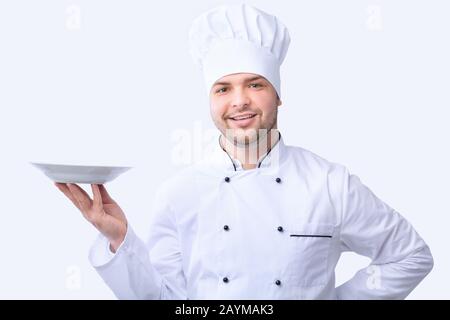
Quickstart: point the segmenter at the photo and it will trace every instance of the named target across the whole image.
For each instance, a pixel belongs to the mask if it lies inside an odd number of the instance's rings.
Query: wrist
[[[126,232],[126,231],[122,233],[122,235],[115,239],[110,239],[110,243],[109,247],[112,252],[115,253],[123,242],[125,238]]]

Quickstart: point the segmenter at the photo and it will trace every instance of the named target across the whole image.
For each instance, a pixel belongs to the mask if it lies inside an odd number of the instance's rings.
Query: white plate
[[[103,184],[111,181],[118,177],[118,176],[131,168],[132,167],[122,167],[100,166],[73,165],[55,164],[30,162],[31,164],[39,169],[48,177],[55,182],[89,184]]]

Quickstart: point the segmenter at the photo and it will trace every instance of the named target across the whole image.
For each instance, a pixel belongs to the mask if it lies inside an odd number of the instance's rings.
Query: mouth
[[[256,116],[256,114],[246,114],[248,115],[243,115],[232,117],[229,118],[235,121],[248,119],[252,118]]]
[[[233,117],[229,117],[229,118],[232,122],[233,123],[240,127],[245,127],[251,124],[254,120],[254,118],[258,115],[256,114],[247,114],[243,115],[238,115]]]

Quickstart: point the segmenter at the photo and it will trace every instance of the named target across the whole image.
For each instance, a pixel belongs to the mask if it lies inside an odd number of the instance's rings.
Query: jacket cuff
[[[92,266],[96,268],[100,267],[105,266],[111,262],[117,256],[122,254],[122,252],[130,249],[135,241],[136,236],[133,229],[128,223],[126,234],[124,239],[114,254],[110,249],[110,243],[108,239],[100,232],[92,245],[89,251],[89,260]]]

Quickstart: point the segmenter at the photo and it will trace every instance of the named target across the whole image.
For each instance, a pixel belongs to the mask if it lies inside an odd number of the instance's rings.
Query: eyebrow
[[[265,79],[261,76],[257,76],[249,78],[248,78],[243,81],[245,82],[249,82],[261,79]],[[212,86],[214,87],[220,85],[230,85],[230,83],[228,82],[217,82]]]

